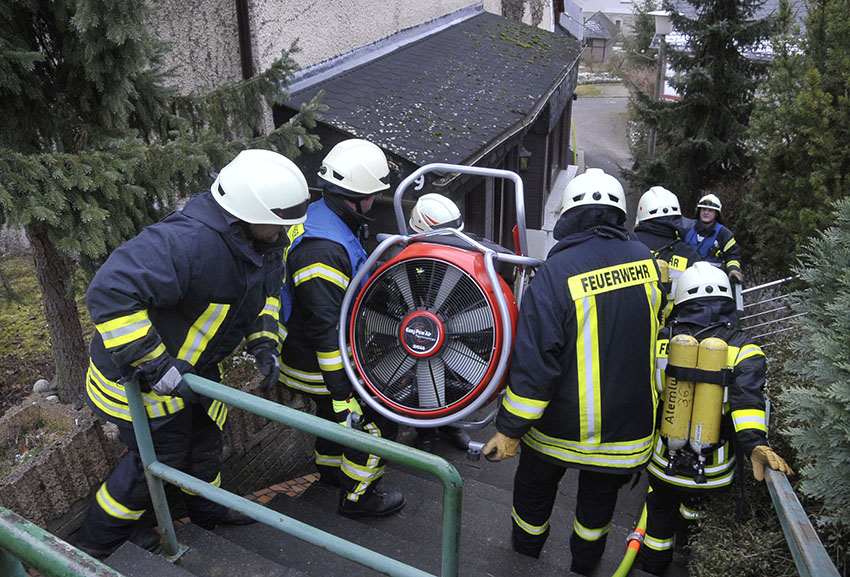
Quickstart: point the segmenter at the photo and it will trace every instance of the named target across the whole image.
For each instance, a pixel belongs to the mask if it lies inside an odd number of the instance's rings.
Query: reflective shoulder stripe
[[[586,541],[597,541],[609,533],[611,529],[611,525],[610,523],[601,528],[594,529],[588,528],[583,525],[576,519],[574,522],[574,531],[579,537]]]
[[[116,318],[96,325],[96,328],[100,334],[107,349],[123,345],[146,336],[152,327],[147,310],[141,310],[129,315]]]
[[[585,272],[567,279],[567,283],[573,300],[575,300],[602,293],[647,283],[659,280],[657,268],[653,259],[644,259],[601,269]]]
[[[502,402],[503,407],[510,413],[524,419],[533,420],[541,418],[545,410],[548,405],[548,401],[537,400],[520,396],[514,393],[508,385],[507,390]]]
[[[101,486],[96,495],[96,499],[98,504],[109,516],[120,519],[129,520],[138,520],[145,513],[146,509],[138,510],[132,510],[121,504],[109,494],[105,481]]]
[[[512,508],[511,518],[515,522],[517,526],[525,532],[532,535],[543,535],[550,526],[550,519],[547,519],[543,525],[534,525],[522,519],[517,512],[515,508]]]
[[[336,371],[344,369],[340,350],[338,350],[327,352],[316,352],[319,366],[322,371]]]
[[[322,279],[332,283],[338,286],[344,290],[346,290],[350,281],[349,277],[340,271],[332,267],[322,263],[315,263],[296,271],[293,275],[294,286],[297,287],[306,282],[312,279]]]
[[[736,241],[733,236],[728,242],[727,242],[723,248],[724,253],[730,249],[730,248],[736,245]]]
[[[765,411],[757,409],[733,410],[731,415],[736,433],[745,429],[756,429],[767,433],[766,418]]]
[[[760,347],[754,344],[750,344],[745,346],[740,349],[736,359],[734,364],[736,364],[746,359],[756,356],[765,356],[763,352]]]
[[[195,365],[209,342],[223,322],[230,308],[230,304],[223,304],[211,303],[204,312],[195,322],[189,330],[185,340],[178,353],[178,358],[188,361],[191,365]]]

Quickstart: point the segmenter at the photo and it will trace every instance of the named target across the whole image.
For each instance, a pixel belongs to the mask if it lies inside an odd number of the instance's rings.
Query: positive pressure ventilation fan
[[[504,331],[494,290],[502,291],[508,306],[512,330],[516,323],[517,311],[514,297],[509,288],[501,279],[495,290],[486,275],[483,253],[425,242],[412,243],[371,277],[359,294],[352,315],[350,341],[356,367],[366,386],[380,401],[395,412],[415,418],[427,419],[448,416],[462,409],[484,392],[499,362]]]

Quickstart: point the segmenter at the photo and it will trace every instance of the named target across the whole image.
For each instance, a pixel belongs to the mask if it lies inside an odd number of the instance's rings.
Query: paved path
[[[623,84],[597,84],[592,86],[602,91],[599,96],[579,96],[573,105],[573,117],[577,147],[584,152],[585,166],[600,168],[618,177],[628,191],[625,180],[620,176],[621,168],[629,167],[631,161],[627,137],[627,117],[628,91]],[[627,194],[627,202],[629,209],[628,225],[634,223],[635,207],[640,194]]]

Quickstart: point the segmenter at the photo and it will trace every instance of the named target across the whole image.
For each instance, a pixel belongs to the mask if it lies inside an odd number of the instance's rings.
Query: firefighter
[[[139,381],[158,460],[217,486],[220,482],[222,431],[228,408],[220,402],[193,393],[181,376],[191,372],[217,382],[221,379],[218,364],[245,339],[265,380],[277,379],[277,328],[283,252],[287,243],[286,228],[304,220],[310,196],[304,176],[289,159],[268,150],[244,150],[220,171],[210,190],[192,197],[181,211],[174,212],[115,250],[98,271],[87,290],[87,305],[96,329],[90,347],[91,360],[86,380],[87,403],[101,417],[118,425],[119,437],[130,449],[97,493],[77,537],[78,547],[97,558],[108,555],[130,536],[134,524],[152,504],[135,439],[123,381],[130,378]],[[243,524],[254,520],[188,492],[184,496],[192,522],[208,529],[221,524]],[[160,537],[151,529],[134,531],[134,541],[150,549]]]
[[[636,472],[644,468],[651,455],[657,395],[654,384],[654,348],[665,298],[655,260],[649,248],[632,238],[624,227],[626,208],[624,191],[618,180],[599,169],[589,169],[571,181],[564,190],[560,217],[554,228],[556,243],[528,288],[522,302],[508,384],[495,423],[497,431],[482,449],[488,460],[500,460],[514,455],[522,441],[522,452],[513,483],[512,540],[515,551],[538,558],[551,529],[551,514],[560,482],[567,467],[579,469],[576,515],[570,545],[572,554],[571,571],[583,574],[591,573],[604,552],[619,488]]]
[[[667,394],[661,408],[661,424],[648,468],[652,490],[647,499],[647,521],[645,542],[639,551],[644,570],[661,575],[673,559],[674,547],[686,551],[690,524],[699,517],[698,506],[700,496],[730,488],[735,476],[737,460],[747,455],[751,458],[755,480],[763,481],[765,465],[789,475],[794,473],[783,459],[772,450],[768,443],[763,390],[766,370],[765,355],[746,333],[735,327],[735,305],[729,280],[723,272],[707,263],[698,262],[686,270],[679,279],[672,317],[660,334],[657,342],[659,367],[666,367],[660,376],[666,387],[678,387],[680,394],[683,381],[696,382],[696,388],[680,395],[691,400],[683,404],[684,410],[678,409]],[[666,425],[680,425],[683,435],[674,435]],[[686,437],[675,446],[668,437]],[[691,362],[682,362],[688,356],[687,347],[691,347]],[[707,438],[704,430],[715,431],[713,437]],[[713,405],[702,398],[716,399]]]
[[[346,289],[368,257],[361,243],[361,232],[371,219],[367,214],[371,208],[376,194],[389,188],[390,166],[380,147],[361,139],[348,139],[334,146],[324,159],[318,174],[323,198],[310,205],[304,225],[290,229],[291,245],[286,256],[288,276],[282,295],[285,319],[291,303],[291,313],[285,323],[281,360],[280,379],[285,386],[309,395],[315,402],[317,416],[345,425],[361,419],[363,431],[375,436],[395,439],[399,427],[358,401],[344,370],[338,342],[338,320]],[[349,517],[381,517],[400,511],[405,501],[401,492],[375,489],[385,470],[386,460],[316,437],[314,457],[322,482],[340,487],[339,514]]]
[[[637,224],[634,231],[636,238],[648,246],[657,259],[665,261],[668,266],[669,282],[667,312],[672,309],[677,279],[687,267],[701,259],[698,253],[683,240],[688,228],[682,216],[677,196],[667,189],[660,186],[653,186],[642,195],[639,201],[637,212]]]
[[[703,260],[723,269],[729,277],[732,283],[743,284],[743,275],[741,270],[740,253],[740,247],[737,243],[731,230],[723,225],[720,221],[722,206],[720,199],[714,194],[707,194],[700,199],[697,205],[696,219],[693,228],[686,233],[685,240],[690,246],[694,248]]]

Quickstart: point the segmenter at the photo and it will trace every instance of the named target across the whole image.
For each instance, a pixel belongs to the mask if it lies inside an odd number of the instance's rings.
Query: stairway
[[[572,528],[577,473],[569,469],[561,484],[552,519],[550,536],[539,560],[516,554],[510,547],[510,518],[513,475],[518,459],[497,463],[468,460],[464,454],[442,439],[435,439],[434,452],[454,464],[463,479],[463,487],[460,574],[464,576],[500,577],[529,576],[550,577],[570,575],[569,539]],[[190,577],[244,576],[249,577],[294,577],[319,576],[374,577],[379,573],[260,523],[244,526],[222,526],[210,532],[189,523],[177,529],[178,540],[190,548],[174,565],[127,542],[105,562],[128,577]],[[436,478],[414,469],[390,463],[383,482],[386,487],[403,489],[407,504],[400,513],[383,519],[347,519],[336,514],[338,490],[317,482],[295,497],[279,493],[265,505],[283,514],[438,576],[441,566],[442,487]],[[626,548],[626,540],[642,504],[646,489],[646,479],[644,474],[636,487],[621,488],[605,555],[594,573],[596,577],[610,576],[620,563]],[[673,565],[666,577],[688,577],[684,567]],[[488,428],[473,432],[473,439],[485,441],[493,430]],[[631,576],[648,577],[646,573],[632,569]]]

